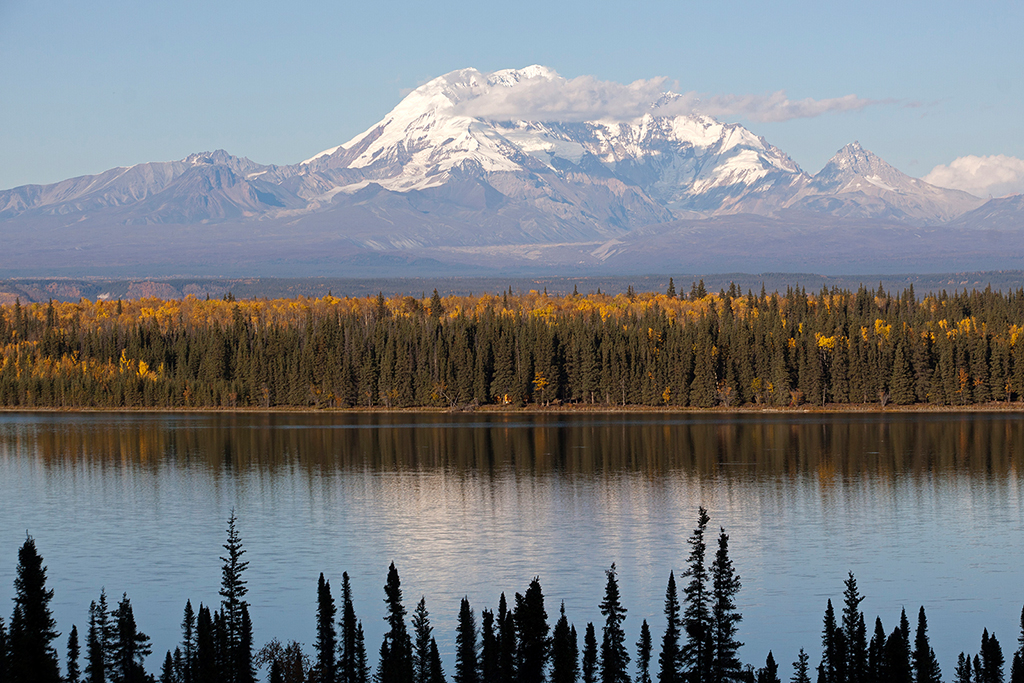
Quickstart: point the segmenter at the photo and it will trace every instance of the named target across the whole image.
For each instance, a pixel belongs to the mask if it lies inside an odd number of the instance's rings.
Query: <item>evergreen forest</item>
[[[340,592],[336,594],[322,572],[316,587],[315,640],[310,650],[298,642],[273,639],[256,649],[244,575],[248,565],[234,512],[228,520],[219,605],[186,602],[180,624],[181,641],[150,670],[151,639],[138,628],[130,598],[124,594],[114,605],[103,590],[89,606],[83,633],[74,624],[66,636],[58,632],[50,607],[55,591],[46,585],[46,568],[30,535],[18,552],[13,613],[6,625],[0,618],[0,683],[252,683],[447,683],[649,683],[780,683],[778,662],[770,650],[760,667],[739,660],[741,615],[735,602],[742,584],[729,554],[729,537],[722,528],[716,539],[707,529],[711,518],[702,506],[688,541],[690,550],[678,586],[673,572],[669,572],[664,601],[664,622],[652,627],[645,619],[634,631],[637,641],[626,635],[627,608],[622,602],[615,564],[607,570],[604,596],[598,607],[604,623],[587,623],[580,631],[567,617],[564,601],[556,610],[546,603],[538,576],[509,600],[502,592],[496,609],[474,610],[467,598],[462,598],[454,635],[454,666],[446,673],[424,596],[408,614],[396,565],[391,563],[383,590],[387,629],[374,659],[369,656],[361,620],[356,616],[349,576],[343,572]],[[904,609],[890,632],[876,616],[870,633],[860,605],[864,598],[852,573],[846,578],[840,611],[828,599],[824,614],[819,662],[813,672],[809,652],[799,648],[790,683],[869,683],[941,683],[943,676],[929,640],[925,608],[920,607],[914,629]],[[955,683],[1004,683],[1006,663],[999,640],[985,629],[976,654],[960,652],[951,680]],[[1009,683],[1024,683],[1024,610],[1020,636],[1010,664]]]
[[[683,408],[828,406],[993,405],[1024,401],[1024,289],[1004,294],[987,290],[917,297],[911,287],[895,296],[881,289],[823,290],[815,295],[794,287],[782,293],[742,293],[734,286],[715,294],[695,282],[689,292],[677,292],[671,280],[667,292],[552,296],[537,291],[469,296],[428,296],[254,300],[151,299],[0,306],[0,406],[72,408],[412,408],[467,409],[488,406],[654,406]]]

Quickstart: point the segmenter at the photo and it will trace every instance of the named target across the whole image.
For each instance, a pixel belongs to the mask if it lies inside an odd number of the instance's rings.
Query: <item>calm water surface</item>
[[[742,659],[759,667],[772,648],[785,681],[800,646],[819,662],[821,621],[827,598],[839,604],[848,570],[857,576],[870,631],[875,614],[891,632],[904,605],[913,625],[919,605],[927,609],[932,642],[948,680],[959,651],[977,652],[983,626],[996,631],[1008,659],[1015,648],[1024,590],[1024,511],[1020,465],[1024,456],[1024,419],[1014,414],[798,416],[552,415],[36,414],[0,414],[0,598],[12,595],[17,549],[31,532],[47,564],[60,631],[86,628],[88,605],[104,586],[113,603],[127,591],[141,628],[155,641],[148,668],[157,671],[164,651],[175,646],[185,599],[217,605],[226,518],[234,508],[243,540],[257,647],[272,637],[313,642],[317,576],[323,571],[339,594],[342,571],[350,573],[370,652],[375,653],[384,629],[382,588],[390,561],[398,565],[408,609],[424,594],[449,673],[453,670],[454,628],[461,596],[468,596],[475,610],[495,608],[502,590],[510,597],[539,575],[552,624],[561,600],[580,633],[588,620],[599,626],[605,569],[614,561],[619,568],[629,642],[636,642],[644,618],[660,643],[665,584],[670,570],[682,573],[698,505],[708,507],[713,529],[724,525],[743,586],[740,596]]]

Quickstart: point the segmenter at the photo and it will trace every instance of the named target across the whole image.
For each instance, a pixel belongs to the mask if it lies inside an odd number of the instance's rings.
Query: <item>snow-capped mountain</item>
[[[786,225],[885,226],[943,226],[972,210],[972,227],[989,220],[981,199],[907,176],[855,142],[843,148],[812,178],[786,154],[743,126],[682,109],[683,97],[665,92],[625,114],[603,116],[548,101],[567,81],[546,67],[490,72],[462,69],[431,80],[407,95],[383,119],[349,141],[294,165],[264,165],[221,151],[191,155],[179,161],[139,164],[45,186],[26,186],[0,192],[0,233],[6,237],[6,254],[0,254],[0,270],[25,261],[11,245],[25,244],[26,254],[43,255],[56,243],[76,265],[89,253],[102,260],[108,246],[135,237],[140,251],[155,240],[162,243],[169,264],[184,247],[174,242],[187,234],[195,258],[207,258],[215,238],[230,239],[232,253],[261,252],[273,261],[293,252],[314,260],[342,254],[419,254],[435,260],[453,254],[470,261],[486,251],[491,264],[514,252],[527,262],[542,262],[556,248],[573,264],[610,263],[628,248],[635,263],[645,263],[648,246],[658,258],[671,258],[661,247],[671,234],[699,251],[710,231],[726,235],[731,226],[742,226],[741,248],[761,229],[776,255],[789,247],[807,250],[806,239],[783,235]],[[1002,202],[999,225],[1014,225],[1018,202]],[[220,224],[216,230],[192,229],[196,224]]]
[[[865,218],[881,218],[903,222],[943,223],[977,207],[986,201],[965,192],[937,187],[903,173],[860,145],[856,140],[839,150],[808,185],[804,193],[791,205],[837,216]]]
[[[557,185],[565,181],[580,182],[586,177],[620,181],[618,193],[634,187],[668,211],[704,215],[756,210],[762,192],[777,186],[795,192],[807,181],[800,169],[786,154],[737,124],[724,124],[706,116],[656,116],[656,108],[630,122],[602,121],[493,120],[465,114],[466,104],[529,80],[553,81],[561,77],[544,66],[484,74],[471,68],[448,73],[417,88],[376,125],[345,144],[321,152],[302,164],[314,172],[346,171],[352,182],[334,190],[349,194],[373,182],[396,193],[442,186],[460,171],[475,174],[504,195],[542,204],[547,200],[565,204]]]

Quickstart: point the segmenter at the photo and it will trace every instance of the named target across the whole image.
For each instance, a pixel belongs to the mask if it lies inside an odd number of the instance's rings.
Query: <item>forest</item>
[[[361,621],[356,617],[348,574],[344,573],[338,602],[322,572],[316,588],[315,641],[309,653],[299,642],[273,639],[256,650],[248,607],[245,552],[233,511],[226,527],[219,606],[186,602],[181,623],[181,643],[163,657],[158,673],[147,672],[146,660],[152,653],[150,640],[137,626],[131,601],[126,594],[112,607],[103,590],[89,606],[84,639],[74,625],[67,636],[63,668],[56,648],[61,637],[49,606],[55,591],[46,586],[46,567],[30,535],[18,552],[13,613],[7,627],[0,618],[0,683],[253,683],[263,674],[272,683],[446,683],[447,678],[424,598],[420,599],[407,623],[400,578],[392,561],[384,587],[386,630],[374,665],[369,659]],[[624,623],[629,610],[622,604],[615,563],[607,570],[604,597],[599,606],[604,624],[586,623],[582,637],[567,616],[563,602],[551,627],[539,576],[509,601],[502,592],[496,610],[483,608],[477,616],[467,598],[461,599],[454,642],[453,683],[763,683],[780,683],[778,664],[770,650],[760,668],[739,662],[741,614],[735,601],[742,584],[729,554],[729,537],[722,528],[716,540],[708,534],[708,511],[701,506],[691,535],[681,589],[670,571],[665,596],[663,633],[657,643],[646,619],[642,621],[635,644],[629,644]],[[817,683],[941,683],[942,675],[934,649],[930,647],[925,609],[921,606],[913,633],[905,609],[889,634],[876,616],[870,639],[860,604],[864,599],[851,572],[845,582],[841,614],[828,599],[823,620],[820,661],[814,674]],[[985,629],[977,655],[960,652],[952,680],[956,683],[1003,683],[1005,660],[999,640]],[[1024,610],[1018,649],[1012,656],[1009,682],[1024,683]],[[810,683],[812,673],[809,653],[800,647],[790,683]]]
[[[253,300],[209,299],[54,302],[0,306],[0,407],[229,409],[472,408],[495,406],[641,406],[686,408],[1000,405],[1024,400],[1024,289],[1006,293],[974,290],[917,297],[912,286],[895,295],[879,289],[766,292],[744,294],[735,287],[709,294],[701,282],[680,293],[671,280],[667,291],[610,296],[599,292],[554,297],[537,291],[466,296],[426,296]]]

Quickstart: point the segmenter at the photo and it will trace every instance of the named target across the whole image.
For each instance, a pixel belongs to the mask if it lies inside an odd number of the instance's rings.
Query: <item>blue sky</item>
[[[354,3],[179,0],[171,2],[0,0],[0,63],[4,64],[0,106],[0,188],[53,181],[134,163],[182,158],[189,153],[220,148],[262,163],[292,164],[347,140],[379,120],[410,89],[444,72],[470,66],[486,71],[543,63],[569,78],[586,75],[621,83],[664,76],[677,89],[713,97],[763,95],[783,91],[790,100],[825,100],[851,95],[874,102],[856,110],[780,121],[758,121],[741,112],[720,119],[739,121],[787,152],[805,169],[814,173],[843,145],[855,139],[904,171],[920,177],[961,157],[1000,155],[1024,159],[1024,50],[1021,46],[1024,12],[1021,3],[905,2],[627,2],[524,0],[514,3],[449,2],[441,4],[400,0]]]

